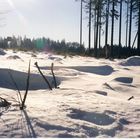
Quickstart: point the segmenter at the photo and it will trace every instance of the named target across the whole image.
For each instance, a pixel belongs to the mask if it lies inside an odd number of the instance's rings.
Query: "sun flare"
[[[21,23],[25,26],[27,26],[27,20],[21,12],[16,8],[15,4],[17,0],[7,0],[8,3],[11,8],[16,14]],[[31,1],[33,0],[29,0]],[[18,0],[18,2],[19,2],[19,1]]]

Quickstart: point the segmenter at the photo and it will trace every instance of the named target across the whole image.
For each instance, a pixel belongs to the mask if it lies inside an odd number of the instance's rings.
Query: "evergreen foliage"
[[[13,37],[1,38],[0,41],[0,48],[5,49],[10,49],[24,51],[34,51],[32,52],[39,51],[44,51],[48,53],[51,53],[49,52],[60,54],[65,56],[68,55],[75,55],[90,56],[94,57],[95,50],[93,47],[90,51],[90,53],[89,54],[89,49],[85,48],[82,44],[82,47],[79,43],[75,42],[66,42],[65,40],[59,41],[55,41],[48,38],[44,38],[31,39],[24,37],[25,38],[19,37],[17,37],[17,39],[14,35]],[[126,58],[130,56],[137,55],[139,55],[139,53],[137,50],[137,48],[129,48],[125,46],[121,47],[117,46],[119,45],[114,45],[113,48],[113,58],[118,58],[118,57],[122,58]],[[111,47],[112,46],[109,45],[98,48],[97,49],[97,58],[111,58],[110,55],[111,51]]]

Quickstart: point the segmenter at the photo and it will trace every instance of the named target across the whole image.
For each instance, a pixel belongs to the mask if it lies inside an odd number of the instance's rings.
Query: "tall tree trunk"
[[[96,26],[97,28],[96,24],[98,24],[96,22],[97,18],[96,20],[97,16],[97,12],[95,8],[94,10],[94,47],[95,49],[96,39]]]
[[[119,27],[119,47],[118,56],[120,59],[121,53],[120,55],[121,51],[120,53],[122,45],[121,42],[121,38],[122,24],[122,0],[120,0],[120,14]]]
[[[101,2],[98,2],[97,9],[97,19],[96,23],[97,21],[96,26],[96,32],[95,45],[95,49],[94,47],[95,54],[94,54],[96,58],[97,56],[97,51],[98,43],[98,39],[99,35],[98,37],[99,29],[99,3]]]
[[[109,2],[111,1],[107,0],[106,3],[106,17],[105,30],[105,49],[106,59],[108,56],[108,46],[107,48],[108,42],[108,32],[109,18]]]
[[[98,55],[100,58],[101,45],[101,36],[102,22],[102,16],[101,5],[99,8],[99,51]]]
[[[140,1],[138,1],[138,36],[137,43],[138,55],[140,55]]]
[[[101,24],[102,21],[101,16],[100,14],[99,23],[100,21],[99,28],[99,51],[101,48],[101,34],[102,24],[101,26],[102,22]]]
[[[107,0],[106,7],[106,18],[105,31],[105,46],[107,46],[108,42],[108,31],[109,17],[109,0]]]
[[[89,48],[89,52],[90,54],[91,46],[91,0],[89,2],[89,42],[88,40]]]
[[[127,11],[126,15],[127,13],[126,18],[126,39],[125,42],[126,40],[125,45],[127,48],[128,44],[128,26],[129,14],[129,0],[127,0]]]
[[[83,17],[82,13],[82,9],[83,5],[82,7],[83,3],[82,1],[84,0],[81,0],[81,4],[80,15],[80,48],[82,45],[82,17]]]
[[[129,53],[128,51],[128,56],[130,56],[131,42],[131,37],[132,23],[132,8],[133,10],[132,0],[130,0],[130,12],[129,25],[129,36],[128,45]]]
[[[111,54],[110,55],[112,59],[113,57],[113,50],[114,36],[114,16],[115,4],[114,0],[112,2],[112,19],[111,32]]]

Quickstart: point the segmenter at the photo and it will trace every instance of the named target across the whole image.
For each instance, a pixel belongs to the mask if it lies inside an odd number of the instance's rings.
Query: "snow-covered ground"
[[[64,138],[73,137],[81,137],[85,138],[90,137],[124,137],[128,138],[133,137],[140,137],[140,57],[131,57],[125,60],[116,60],[112,61],[104,59],[97,59],[89,57],[73,56],[62,56],[44,53],[18,52],[14,52],[9,50],[4,53],[0,53],[0,97],[4,98],[11,103],[10,107],[0,107],[0,137],[4,137],[8,138],[13,137],[20,137],[24,138],[29,137],[66,137]],[[26,89],[27,69],[28,71],[29,60],[31,60],[31,72],[29,92],[25,103],[27,107],[23,111],[19,109],[16,89],[10,77],[9,71],[13,76],[23,96]],[[59,88],[57,89],[49,90],[47,85],[39,73],[38,70],[34,64],[36,61],[40,67],[41,70],[49,80],[49,81],[54,88],[54,84],[50,68],[52,61],[54,64],[54,70]],[[131,100],[128,99],[133,96]]]

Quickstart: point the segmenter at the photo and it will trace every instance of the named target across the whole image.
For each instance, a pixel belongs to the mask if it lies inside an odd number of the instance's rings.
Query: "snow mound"
[[[48,58],[48,59],[56,61],[62,61],[63,59],[59,57],[55,56],[51,56],[51,54]]]
[[[5,55],[6,54],[4,50],[2,49],[0,49],[0,55]]]
[[[140,56],[134,56],[127,58],[127,59],[122,61],[121,63],[120,61],[120,65],[125,66],[140,66]]]
[[[14,55],[12,56],[8,56],[7,59],[15,59],[13,60],[17,59],[21,59],[18,55]]]

